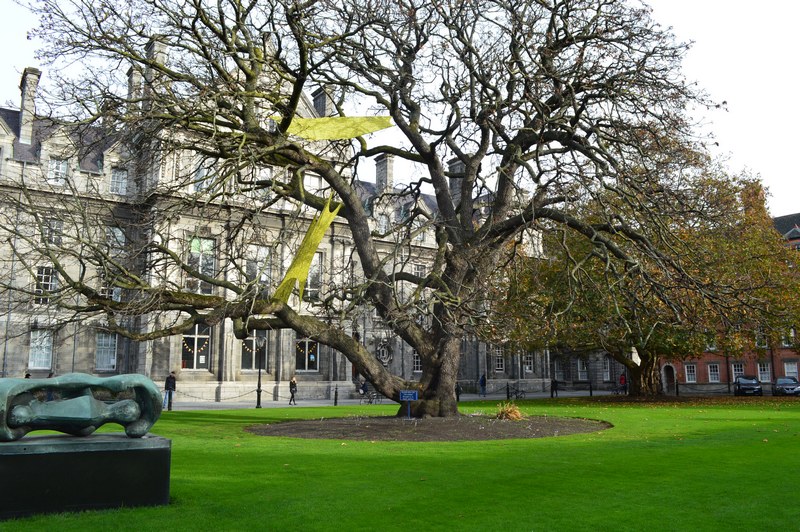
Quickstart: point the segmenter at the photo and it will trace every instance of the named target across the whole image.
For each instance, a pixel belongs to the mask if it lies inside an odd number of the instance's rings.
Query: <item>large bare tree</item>
[[[269,189],[271,196],[316,210],[324,210],[328,194],[303,189],[303,173],[320,175],[347,225],[363,278],[340,292],[352,307],[373,306],[391,329],[420,354],[423,368],[415,414],[445,416],[457,413],[454,391],[462,337],[485,316],[485,285],[490,273],[510,255],[524,233],[563,228],[591,243],[597,256],[619,261],[633,272],[643,260],[658,266],[659,278],[691,288],[695,281],[679,260],[680,240],[665,220],[681,216],[693,172],[682,172],[701,150],[687,117],[687,108],[708,103],[681,74],[680,61],[687,48],[651,19],[647,5],[613,0],[317,0],[304,2],[284,0],[37,0],[33,8],[43,16],[38,35],[48,43],[43,54],[60,73],[48,100],[54,115],[72,124],[106,128],[130,152],[158,154],[162,150],[193,149],[216,163],[206,198],[170,204],[174,214],[212,205],[225,213],[223,181],[251,189]],[[148,232],[138,255],[153,268],[173,269],[226,290],[204,295],[115,264],[108,274],[133,295],[128,302],[104,297],[66,267],[61,288],[80,295],[60,298],[80,315],[106,314],[112,327],[126,329],[122,315],[165,308],[180,313],[179,321],[152,323],[142,339],[177,333],[201,321],[233,320],[239,334],[263,325],[287,327],[340,351],[384,394],[394,399],[410,384],[391,374],[329,313],[306,315],[268,293],[204,272],[202,264],[183,262],[157,235]],[[372,230],[357,184],[361,160],[388,153],[419,175],[408,194],[433,191],[434,211],[413,210],[392,231],[407,235],[422,227],[436,232],[433,267],[423,276],[386,268],[385,237]],[[366,139],[315,143],[291,134],[308,91],[325,89],[336,114],[389,115],[395,124],[393,141],[371,146]],[[248,178],[243,168],[268,165],[286,168],[289,172]],[[129,75],[143,75],[143,90],[126,90]],[[249,217],[242,216],[229,225],[245,231]],[[422,288],[400,298],[402,287]]]

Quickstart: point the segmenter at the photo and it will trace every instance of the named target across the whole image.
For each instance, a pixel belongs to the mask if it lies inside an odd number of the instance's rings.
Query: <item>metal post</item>
[[[257,387],[256,391],[257,395],[256,408],[262,408],[261,402],[262,386],[262,363],[260,351],[262,347],[266,344],[266,339],[255,337],[253,344],[255,348],[254,351],[258,361],[258,374]]]
[[[335,387],[334,400],[334,406],[338,406],[338,383]]]

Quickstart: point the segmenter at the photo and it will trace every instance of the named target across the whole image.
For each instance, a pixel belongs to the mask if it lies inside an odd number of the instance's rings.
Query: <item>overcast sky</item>
[[[655,20],[672,28],[679,39],[695,43],[683,66],[688,78],[695,80],[718,101],[727,101],[727,111],[715,112],[708,117],[709,127],[719,142],[718,154],[730,156],[729,169],[734,172],[746,169],[760,176],[769,190],[769,204],[771,215],[778,216],[800,212],[800,181],[795,160],[794,136],[800,121],[800,106],[795,99],[798,57],[797,22],[800,18],[800,2],[775,0],[651,0]],[[27,66],[39,66],[34,58],[36,43],[26,40],[26,33],[35,23],[35,19],[11,0],[0,0],[3,15],[0,19],[0,47],[4,52],[0,58],[0,105],[18,107],[20,73]]]

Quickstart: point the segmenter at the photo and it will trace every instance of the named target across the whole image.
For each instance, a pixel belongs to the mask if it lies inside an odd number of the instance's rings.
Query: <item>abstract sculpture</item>
[[[0,379],[0,441],[13,441],[19,439],[32,430],[53,430],[77,436],[87,436],[106,423],[117,423],[123,426],[127,435],[132,438],[139,438],[145,435],[161,414],[162,400],[159,388],[148,378],[142,375],[130,374],[101,378],[85,374],[74,373],[55,378],[41,379]]]

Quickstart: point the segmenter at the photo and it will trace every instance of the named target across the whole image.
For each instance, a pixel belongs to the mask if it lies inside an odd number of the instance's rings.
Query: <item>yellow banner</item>
[[[294,135],[310,140],[341,140],[354,138],[388,128],[392,126],[391,118],[387,116],[377,117],[346,117],[294,118],[287,132]]]

